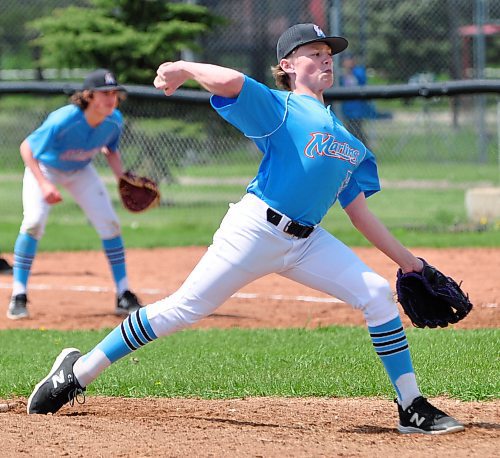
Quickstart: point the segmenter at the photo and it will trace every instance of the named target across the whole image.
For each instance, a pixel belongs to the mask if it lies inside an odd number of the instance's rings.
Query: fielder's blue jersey
[[[256,176],[248,186],[247,191],[256,195],[270,206],[303,224],[317,225],[337,199],[344,208],[362,191],[367,197],[380,190],[380,186],[375,158],[362,142],[348,132],[334,114],[318,100],[309,96],[271,89],[247,76],[239,97],[233,99],[212,95],[211,104],[220,115],[254,141],[264,155]]]
[[[69,171],[83,168],[101,151],[102,147],[107,147],[112,151],[117,151],[123,126],[123,119],[121,114],[117,109],[101,123],[95,127],[90,126],[86,120],[83,110],[75,105],[71,104],[58,109],[51,113],[39,128],[30,134],[27,138],[35,159],[46,165],[60,170]]]

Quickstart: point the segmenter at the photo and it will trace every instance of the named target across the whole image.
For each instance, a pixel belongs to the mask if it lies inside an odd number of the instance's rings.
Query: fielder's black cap
[[[337,36],[326,36],[319,26],[311,23],[305,23],[303,24],[297,24],[291,27],[282,34],[279,39],[277,45],[277,58],[278,62],[289,54],[298,47],[307,44],[315,42],[324,42],[330,46],[333,54],[338,54],[347,48],[348,42],[345,38]]]
[[[102,91],[110,91],[114,90],[121,91],[127,91],[123,87],[119,85],[116,79],[114,74],[109,70],[105,69],[97,69],[86,76],[83,85],[83,90]]]

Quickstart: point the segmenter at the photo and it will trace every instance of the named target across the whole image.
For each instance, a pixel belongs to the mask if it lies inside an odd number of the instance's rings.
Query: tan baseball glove
[[[160,204],[160,192],[158,186],[155,181],[147,177],[139,176],[130,171],[127,171],[119,178],[118,189],[121,200],[125,208],[131,212],[143,212]]]

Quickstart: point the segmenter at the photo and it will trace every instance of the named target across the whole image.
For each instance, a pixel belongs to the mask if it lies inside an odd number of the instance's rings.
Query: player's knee
[[[172,296],[176,303],[174,308],[178,321],[182,323],[184,327],[190,326],[211,314],[217,308],[218,304],[214,304],[213,302],[199,296],[190,294],[184,294],[180,291],[178,291],[172,295]]]
[[[167,335],[190,326],[212,313],[217,306],[202,300],[188,300],[178,292],[170,296],[148,306],[147,316],[155,334],[159,337]]]
[[[96,225],[96,229],[99,235],[103,240],[110,239],[117,237],[121,234],[121,227],[119,221],[115,219],[112,219],[101,222],[103,223]]]
[[[371,326],[375,326],[388,321],[398,315],[399,313],[394,297],[394,294],[388,281],[378,275],[377,278],[372,280],[370,286],[370,296],[362,308],[367,324]]]
[[[180,307],[178,310],[179,321],[183,323],[185,327],[190,326],[194,324],[209,315],[208,313],[202,310],[197,310],[192,308],[188,308]]]
[[[44,234],[45,226],[44,222],[37,220],[31,221],[23,221],[20,230],[21,233],[25,233],[37,240],[40,240]]]

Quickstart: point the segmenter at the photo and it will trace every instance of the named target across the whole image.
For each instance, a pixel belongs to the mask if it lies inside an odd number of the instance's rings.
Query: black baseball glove
[[[404,273],[399,268],[397,273],[396,288],[398,299],[404,311],[408,315],[414,326],[421,328],[430,327],[428,328],[446,327],[450,324],[456,323],[466,317],[473,307],[467,294],[462,291],[459,285],[450,277],[446,276],[436,268],[428,264],[424,259],[420,258],[424,262],[424,267],[421,273],[414,272]]]
[[[125,208],[132,212],[141,212],[158,205],[160,201],[160,194],[159,189],[156,183],[148,177],[138,176],[128,170],[120,178],[118,185],[118,189],[120,197]]]

